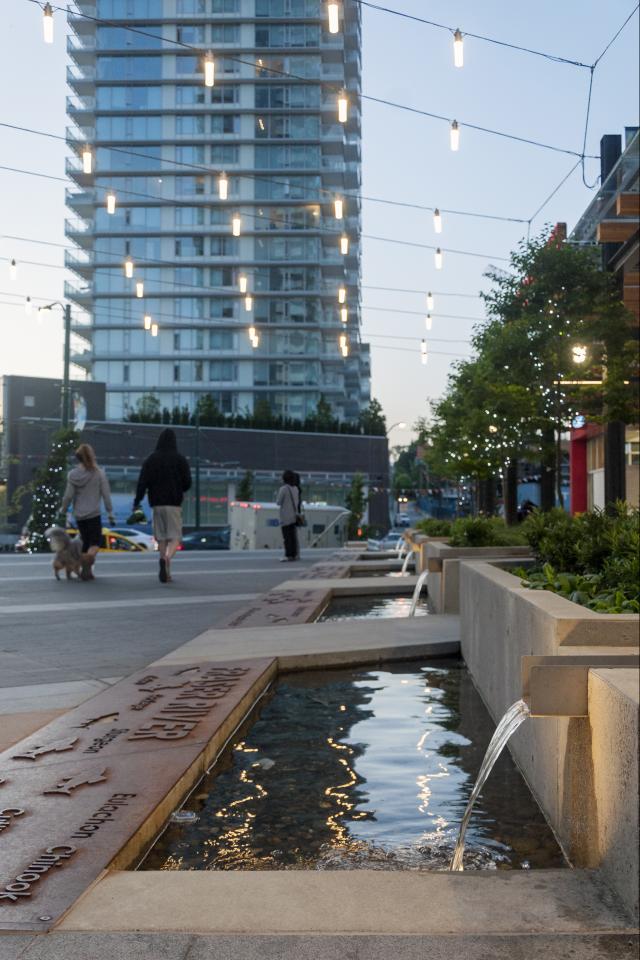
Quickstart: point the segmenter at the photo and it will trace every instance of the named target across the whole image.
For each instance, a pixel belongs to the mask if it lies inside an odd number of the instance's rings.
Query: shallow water
[[[382,596],[370,595],[368,596],[346,596],[333,598],[327,607],[318,618],[317,622],[355,620],[374,618],[390,618],[407,617],[411,604],[411,596]],[[415,616],[425,616],[428,612],[427,600],[419,601]]]
[[[143,864],[141,869],[447,869],[464,809],[494,727],[461,660],[444,660],[368,668],[284,675],[256,721],[239,734],[240,740],[225,753],[216,770],[201,782],[185,805],[198,819],[170,824]],[[465,868],[537,868],[566,866],[554,837],[506,750],[498,761],[478,801],[468,830]]]

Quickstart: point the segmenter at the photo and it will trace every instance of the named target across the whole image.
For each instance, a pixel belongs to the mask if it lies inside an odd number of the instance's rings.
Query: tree
[[[316,427],[320,430],[329,430],[334,426],[335,420],[331,406],[324,395],[325,394],[321,394],[317,404],[315,414],[312,419],[315,421]]]
[[[66,476],[69,457],[79,441],[79,434],[71,429],[63,429],[54,434],[49,455],[43,466],[37,470],[32,482],[33,495],[31,516],[28,522],[28,548],[30,552],[46,552],[50,549],[44,532],[56,523],[66,482]]]
[[[348,524],[348,535],[349,539],[356,539],[366,505],[364,493],[364,479],[361,473],[355,473],[352,479],[350,489],[346,497],[346,506],[350,513]]]
[[[251,470],[247,470],[239,483],[236,493],[236,497],[239,501],[248,502],[252,502],[254,495],[254,474]]]
[[[274,414],[269,401],[267,397],[260,396],[254,403],[253,415],[249,418],[248,426],[260,429],[272,429],[278,425],[278,419]]]
[[[134,411],[130,412],[126,418],[129,422],[150,423],[161,423],[161,406],[159,398],[151,393],[147,393],[138,399]]]
[[[200,395],[198,399],[196,407],[196,413],[192,418],[193,422],[196,423],[196,416],[198,417],[200,426],[219,426],[225,424],[225,416],[220,410],[210,393]]]
[[[359,422],[364,434],[382,436],[386,435],[386,418],[384,414],[382,406],[378,400],[374,398],[369,402],[368,407],[360,413]]]

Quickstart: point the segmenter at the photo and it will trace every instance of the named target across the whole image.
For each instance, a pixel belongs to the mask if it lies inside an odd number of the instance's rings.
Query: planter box
[[[589,703],[590,717],[582,718],[535,717],[527,720],[510,741],[510,750],[574,866],[601,867],[624,904],[633,912],[637,911],[637,803],[628,804],[637,774],[637,737],[633,732],[637,719],[637,670],[602,670],[609,678],[633,672],[636,678],[635,705],[628,691],[610,682],[605,691],[592,670],[588,692],[597,698],[597,710]],[[540,656],[638,654],[638,615],[601,615],[551,593],[522,588],[520,579],[486,562],[459,561],[461,633],[461,651],[476,685],[494,719],[498,721],[510,705],[522,697],[521,664],[522,655]]]
[[[427,585],[430,604],[435,613],[458,613],[460,608],[459,601],[459,563],[461,559],[474,560],[490,559],[495,560],[515,560],[532,558],[529,546],[497,547],[451,547],[446,539],[444,542],[433,539],[425,548],[426,556],[425,567],[428,571]]]

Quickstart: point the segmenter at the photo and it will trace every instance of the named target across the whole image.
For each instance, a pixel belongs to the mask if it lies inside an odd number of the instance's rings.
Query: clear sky
[[[427,400],[442,393],[451,361],[468,354],[466,342],[483,307],[476,294],[487,284],[482,275],[490,262],[500,267],[526,229],[523,225],[445,214],[441,246],[478,253],[481,257],[445,254],[443,270],[435,271],[432,251],[369,239],[363,241],[363,339],[372,338],[373,394],[382,402],[390,424],[402,420],[411,424],[426,411]],[[451,34],[363,7],[363,92],[463,121],[580,152],[582,146],[589,71],[469,38],[465,39],[465,68],[454,69]],[[363,103],[363,195],[527,220],[576,162],[571,156],[463,128],[459,153],[450,152],[448,124],[367,101]],[[19,261],[18,279],[10,280],[7,259],[0,261],[0,373],[61,376],[62,340],[60,311],[41,321],[24,315],[24,296],[62,298],[64,270],[29,265],[26,260],[62,265],[61,248],[6,238],[10,235],[64,244],[64,183],[0,170],[0,257]],[[388,0],[388,6],[469,31],[591,64],[635,6],[633,0],[611,0],[607,5],[589,0],[540,0],[533,6],[494,0],[479,3]],[[43,45],[40,8],[27,0],[2,0],[3,26],[0,35],[0,121],[63,134],[65,129],[66,63],[63,17],[57,13],[55,45]],[[638,17],[637,12],[596,69],[586,153],[597,155],[600,137],[638,123]],[[65,143],[0,128],[0,164],[64,177]],[[427,244],[436,242],[431,213],[364,201],[363,234]],[[547,222],[566,221],[571,228],[592,197],[577,169],[533,224],[533,233]],[[425,332],[425,302],[420,294],[385,292],[372,286],[435,291],[432,333]],[[596,160],[586,163],[587,181],[593,185],[600,167]],[[431,352],[426,367],[420,361],[420,340],[425,336]],[[411,433],[395,430],[391,442],[407,443]]]

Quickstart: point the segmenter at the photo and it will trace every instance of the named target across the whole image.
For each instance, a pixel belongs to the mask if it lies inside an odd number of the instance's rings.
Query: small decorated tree
[[[254,490],[254,474],[251,470],[247,470],[239,483],[236,493],[236,497],[239,501],[250,502],[253,500]]]
[[[366,505],[364,490],[364,479],[361,473],[356,473],[352,479],[351,486],[346,498],[346,507],[351,513],[348,523],[348,535],[349,539],[356,539]]]
[[[31,485],[33,493],[31,517],[28,522],[28,548],[30,552],[46,552],[50,549],[44,532],[56,522],[60,509],[60,505],[64,491],[69,458],[79,441],[79,434],[71,429],[64,429],[53,435],[51,449],[46,461],[36,472]]]

